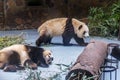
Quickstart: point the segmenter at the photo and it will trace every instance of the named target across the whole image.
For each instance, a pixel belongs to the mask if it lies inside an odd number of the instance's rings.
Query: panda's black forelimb
[[[48,68],[50,66],[48,64],[40,63],[39,66],[44,68]]]
[[[42,58],[44,57],[39,55],[37,63],[38,66],[43,67],[48,67],[48,64],[46,63],[44,58]]]
[[[69,46],[71,44],[69,44],[72,37],[73,36],[70,36],[66,34],[67,35],[63,34],[65,35],[62,35],[63,39],[63,45],[65,46]]]
[[[65,29],[63,35],[62,33],[63,43],[64,46],[69,46],[71,44],[69,44],[71,39],[73,38],[74,33],[74,29],[72,23],[72,18],[68,18],[66,21]]]
[[[89,43],[85,43],[83,38],[80,38],[76,36],[78,35],[74,34],[74,38],[77,43],[81,46],[87,46],[88,44]]]
[[[26,45],[26,48],[29,49],[29,53],[28,51],[30,57],[33,62],[39,66],[44,67],[48,67],[48,64],[46,64],[45,59],[43,57],[43,53],[44,49],[42,48],[37,47],[29,46]],[[31,61],[29,60],[28,60],[29,62]],[[33,53],[34,53],[34,54],[33,55]]]

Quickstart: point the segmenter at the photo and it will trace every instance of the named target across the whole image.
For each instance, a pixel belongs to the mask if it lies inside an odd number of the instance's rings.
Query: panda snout
[[[85,33],[83,37],[85,38],[89,38],[89,34],[87,33]]]
[[[53,61],[53,57],[49,57],[51,58],[48,60],[52,62]]]
[[[53,57],[50,57],[49,61],[48,59],[48,64],[51,64],[53,60]]]
[[[90,36],[86,36],[85,38],[84,36],[84,41],[85,43],[89,43],[91,39],[90,40]]]

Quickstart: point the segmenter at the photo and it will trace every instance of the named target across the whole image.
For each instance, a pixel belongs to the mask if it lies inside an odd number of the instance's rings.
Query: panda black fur
[[[33,69],[37,69],[37,66],[48,67],[48,65],[52,62],[53,58],[51,57],[51,53],[53,53],[49,50],[45,50],[45,49],[32,46],[25,45],[19,44],[15,44],[17,45],[14,45],[4,48],[0,50],[0,68],[3,69],[5,70],[3,71],[16,71],[17,69],[17,68],[21,67],[19,68],[23,67],[22,68],[26,66],[27,66]]]
[[[120,61],[120,46],[114,46],[112,50],[111,55],[112,56],[118,60]]]
[[[85,44],[86,46],[86,43],[85,43],[83,38],[88,37],[89,37],[89,31],[88,26],[84,23],[80,21],[76,20],[78,19],[70,18],[54,18],[56,19],[52,19],[47,21],[41,25],[38,29],[39,35],[40,35],[38,39],[36,41],[36,45],[39,46],[43,43],[45,44],[49,43],[50,44],[53,37],[56,36],[62,36],[63,40],[63,44],[65,45],[69,45],[69,43],[72,37],[73,38],[74,38],[76,42],[80,45],[84,45]]]

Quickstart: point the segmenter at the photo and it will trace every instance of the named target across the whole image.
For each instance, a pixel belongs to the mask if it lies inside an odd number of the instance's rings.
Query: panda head
[[[46,66],[47,65],[51,64],[53,60],[52,53],[50,50],[44,50],[43,53],[43,57],[45,61]]]
[[[74,31],[77,36],[77,37],[81,38],[85,38],[89,37],[89,29],[87,25],[83,22],[79,21],[76,19],[72,19],[72,23],[74,28]]]

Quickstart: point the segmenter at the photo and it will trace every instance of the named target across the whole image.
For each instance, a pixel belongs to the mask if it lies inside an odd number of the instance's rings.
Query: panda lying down
[[[42,48],[35,47],[27,45],[20,44],[16,44],[2,49],[0,51],[0,68],[4,70],[5,71],[13,72],[19,69],[24,69],[24,67],[28,67],[32,69],[37,69],[37,66],[46,67],[50,66],[48,65],[52,63],[53,59],[53,57],[51,57],[51,53],[53,53],[49,50],[46,50]]]

